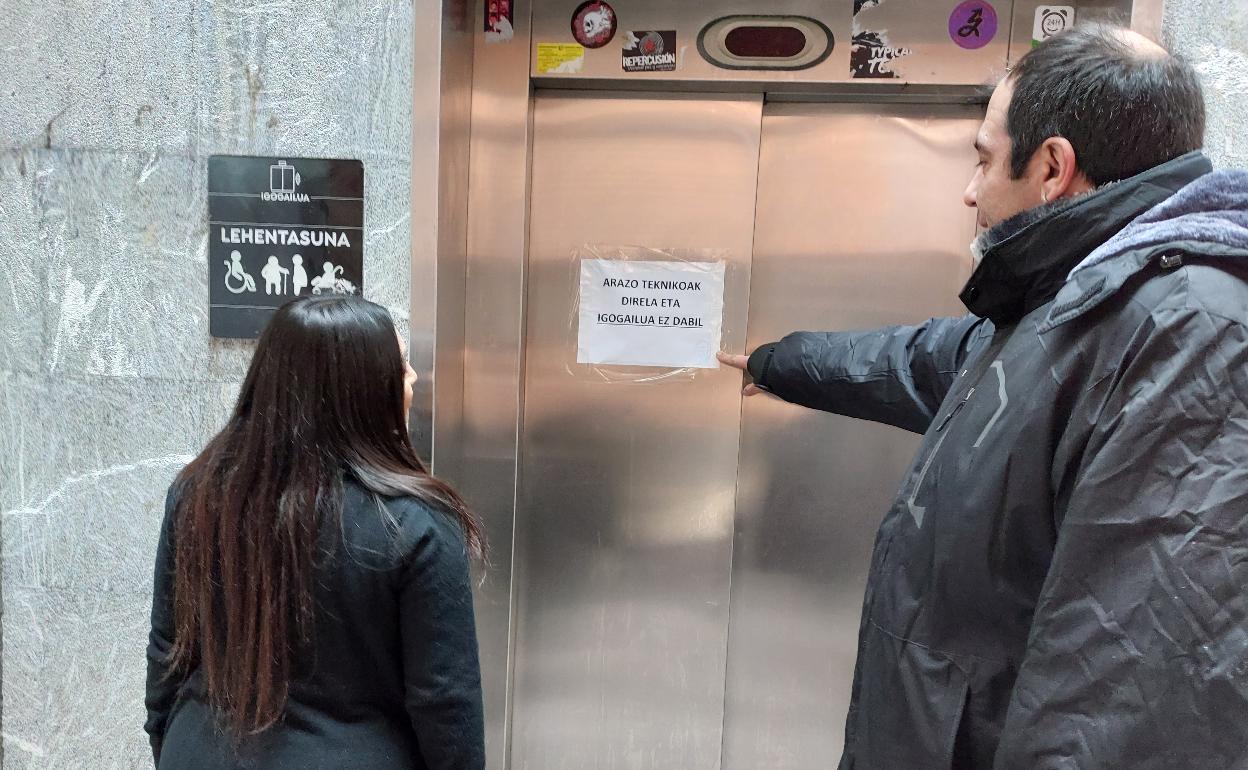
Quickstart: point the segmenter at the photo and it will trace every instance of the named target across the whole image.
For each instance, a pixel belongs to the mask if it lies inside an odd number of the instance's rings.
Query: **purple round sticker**
[[[961,47],[967,49],[979,49],[993,40],[998,28],[998,19],[994,7],[989,3],[982,0],[968,0],[959,4],[954,10],[949,19],[949,33],[952,40]]]

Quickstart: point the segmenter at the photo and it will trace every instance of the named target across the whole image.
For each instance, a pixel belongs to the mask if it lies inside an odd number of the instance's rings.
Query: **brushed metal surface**
[[[436,474],[457,479],[462,458],[464,317],[468,183],[467,168],[470,146],[473,35],[462,0],[445,0],[414,8],[419,40],[415,47],[412,185],[412,253],[409,356],[418,375],[413,397],[413,438],[419,453],[430,461]]]
[[[996,10],[999,26],[994,38],[982,48],[971,50],[956,46],[948,32],[949,18],[961,0],[884,0],[864,6],[855,18],[853,1],[831,2],[824,0],[725,0],[676,3],[669,0],[611,0],[619,21],[615,39],[601,48],[586,50],[581,73],[552,76],[537,71],[537,46],[543,43],[573,43],[570,20],[578,4],[557,0],[534,0],[532,71],[535,78],[574,81],[604,79],[643,82],[650,80],[687,82],[715,81],[764,84],[847,83],[867,87],[885,83],[909,83],[979,85],[1004,75],[1010,36],[1013,0],[987,0]],[[825,25],[832,33],[835,45],[828,58],[808,69],[792,71],[723,70],[703,58],[697,47],[698,34],[711,22],[729,15],[802,15]],[[676,30],[677,71],[624,73],[621,61],[622,43],[628,30]],[[879,32],[891,47],[909,49],[912,53],[895,61],[899,80],[851,79],[851,49],[855,32]]]
[[[487,763],[492,770],[507,768],[510,720],[513,536],[515,517],[516,452],[522,392],[523,329],[531,104],[528,71],[530,6],[528,0],[514,0],[515,38],[507,43],[488,44],[483,41],[484,5],[476,2],[470,16],[475,18],[471,134],[468,180],[467,269],[465,293],[463,412],[462,472],[455,481],[469,503],[484,519],[491,550],[491,565],[475,595],[485,703]]]
[[[394,319],[409,329],[409,360],[418,377],[414,390],[409,422],[412,438],[419,454],[427,460],[431,457],[432,449],[436,344],[439,202],[444,194],[442,173],[419,173],[417,169],[440,169],[442,154],[439,119],[442,114],[442,80],[444,76],[454,77],[454,73],[443,73],[440,58],[443,31],[442,2],[430,2],[413,9],[414,42],[413,53],[412,103],[422,118],[412,120],[412,160],[410,206],[412,230],[409,283],[410,297],[408,319]]]
[[[884,426],[803,409],[764,395],[744,400],[736,518],[723,767],[727,770],[800,770],[833,766],[840,751],[853,671],[865,574],[874,535],[919,437]],[[955,296],[971,270],[967,245],[975,233],[974,213],[960,202],[975,161],[972,144],[982,113],[973,107],[771,104],[764,113],[747,350],[794,331],[868,328],[966,312]]]
[[[465,7],[468,0],[443,0],[441,63],[441,112],[439,116],[439,152],[438,173],[440,193],[437,211],[436,333],[433,408],[433,429],[430,445],[430,456],[434,473],[452,479],[462,478],[463,392],[465,333],[465,294],[468,203],[468,165],[470,149],[473,37],[472,15]],[[419,165],[414,160],[413,167],[419,175]]]
[[[586,94],[538,95],[534,117],[526,376],[518,505],[517,598],[511,767],[531,770],[651,768],[717,768],[721,741],[734,495],[739,445],[739,373],[729,369],[703,370],[692,380],[633,383],[609,382],[566,367],[574,281],[573,249],[586,243],[724,249],[731,255],[725,298],[725,345],[743,346],[761,116],[760,97],[620,97]]]

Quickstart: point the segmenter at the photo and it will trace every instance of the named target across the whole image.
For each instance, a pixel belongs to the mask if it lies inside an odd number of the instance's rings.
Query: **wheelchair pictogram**
[[[241,294],[245,292],[255,293],[256,289],[254,278],[242,267],[240,251],[233,250],[230,256],[230,260],[223,262],[227,270],[224,280],[227,290],[234,294]]]

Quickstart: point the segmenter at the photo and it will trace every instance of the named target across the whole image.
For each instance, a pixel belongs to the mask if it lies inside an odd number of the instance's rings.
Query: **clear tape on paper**
[[[693,379],[699,370],[719,368],[715,357],[725,335],[724,293],[732,266],[722,249],[662,249],[639,246],[584,245],[572,252],[573,300],[570,317],[567,368],[570,374],[612,382],[652,382],[676,379]]]

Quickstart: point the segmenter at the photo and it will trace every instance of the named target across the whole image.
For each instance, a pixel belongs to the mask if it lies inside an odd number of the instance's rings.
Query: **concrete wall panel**
[[[218,153],[363,159],[366,177],[365,290],[406,324],[409,297],[413,7],[411,0],[282,0],[258,2],[12,0],[0,4],[0,459],[0,530],[3,577],[2,703],[4,768],[122,768],[151,766],[142,726],[144,661],[154,548],[168,482],[225,421],[250,357],[251,343],[209,339],[206,176],[208,156]]]

